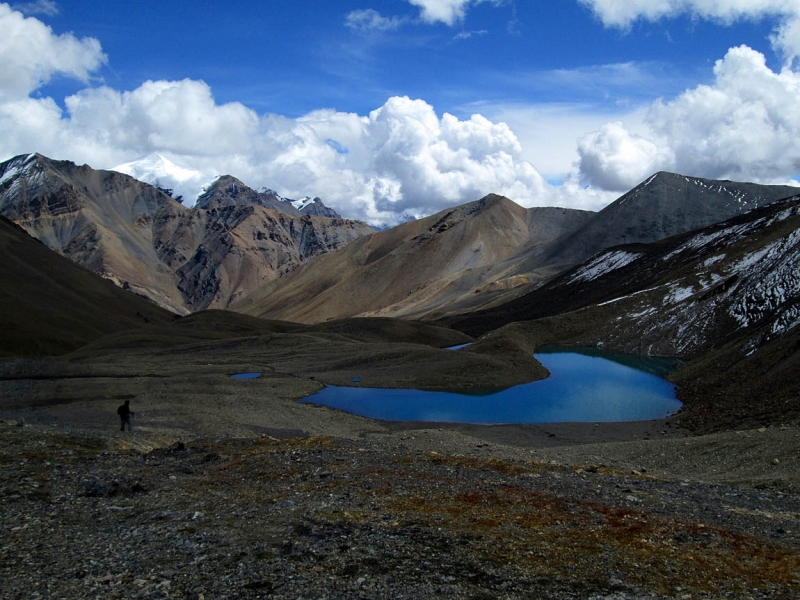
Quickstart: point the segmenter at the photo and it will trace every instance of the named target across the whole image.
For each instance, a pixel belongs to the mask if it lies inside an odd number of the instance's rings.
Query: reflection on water
[[[534,355],[552,374],[549,378],[486,395],[473,395],[401,389],[387,389],[329,386],[303,401],[324,405],[374,419],[403,421],[455,422],[482,424],[639,421],[663,418],[677,412],[682,404],[675,398],[675,388],[671,383],[651,373],[597,356],[562,351],[538,353]]]

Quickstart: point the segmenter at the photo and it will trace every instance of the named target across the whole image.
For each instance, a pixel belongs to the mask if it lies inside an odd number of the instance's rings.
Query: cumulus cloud
[[[667,139],[675,154],[677,170],[699,171],[711,177],[751,178],[765,180],[784,178],[800,173],[800,79],[800,73],[785,69],[777,73],[767,67],[763,55],[745,46],[730,49],[724,59],[715,63],[715,84],[688,91],[671,102],[658,102],[652,108],[648,121],[654,131]]]
[[[777,17],[779,22],[771,39],[774,46],[784,57],[788,64],[792,64],[800,55],[800,3],[796,0],[578,0],[583,4],[591,8],[606,26],[627,27],[639,19],[654,21],[663,18],[675,17],[681,14],[688,14],[702,18],[729,23],[743,19],[759,19],[765,17]]]
[[[602,189],[624,191],[632,188],[654,172],[670,168],[672,164],[672,158],[669,149],[660,147],[648,139],[631,133],[619,122],[605,124],[599,131],[581,137],[578,142],[578,151],[580,156],[579,169],[586,181]]]
[[[599,132],[581,138],[579,145],[581,175],[585,180],[608,189],[623,191],[648,172],[665,169],[696,176],[770,182],[785,182],[800,173],[800,93],[800,74],[787,68],[776,73],[767,66],[763,55],[745,46],[730,49],[724,59],[717,61],[714,70],[715,82],[685,92],[671,101],[654,103],[645,119],[650,133],[645,136],[635,136],[618,124],[605,125]]]
[[[490,192],[501,193],[527,205],[550,204],[556,192],[523,156],[519,142],[508,126],[476,115],[464,120],[447,113],[439,116],[431,105],[419,99],[393,97],[367,115],[320,109],[298,118],[259,114],[239,102],[217,103],[209,86],[200,80],[147,81],[132,91],[118,91],[107,86],[89,87],[64,99],[64,112],[52,98],[31,98],[31,94],[56,73],[87,81],[106,60],[98,41],[56,34],[42,23],[0,3],[0,27],[15,34],[0,39],[0,61],[5,65],[0,77],[0,157],[35,151],[57,158],[85,162],[97,168],[108,168],[154,152],[164,153],[181,166],[212,174],[233,174],[254,187],[269,186],[287,196],[321,195],[344,215],[392,225],[405,216],[421,217],[452,205],[474,200]]]
[[[25,98],[57,74],[87,82],[91,73],[107,62],[107,56],[102,52],[100,42],[93,38],[77,38],[71,34],[55,35],[52,29],[33,17],[24,17],[22,13],[14,10],[7,4],[0,4],[0,57],[0,98],[19,100]]]
[[[180,165],[215,174],[232,173],[254,187],[267,186],[291,197],[320,195],[343,214],[378,224],[394,224],[406,216],[421,217],[452,205],[474,200],[490,192],[502,193],[525,205],[550,204],[554,191],[530,163],[521,158],[521,145],[506,124],[491,122],[478,114],[463,120],[449,114],[439,116],[428,102],[395,96],[366,116],[323,109],[293,120],[279,115],[260,115],[238,103],[217,104],[208,86],[201,81],[176,81],[149,81],[131,92],[120,92],[107,87],[84,90],[67,98],[65,116],[52,100],[29,99],[0,103],[0,125],[4,130],[0,151],[5,156],[33,149],[58,158],[67,158],[105,169],[155,151],[166,153]]]
[[[68,125],[74,135],[117,149],[144,152],[164,150],[177,154],[215,155],[236,152],[259,127],[259,117],[252,111],[240,103],[216,104],[209,86],[202,81],[185,80],[181,81],[147,81],[132,92],[119,92],[107,87],[87,89],[67,98],[65,103],[70,116]]]

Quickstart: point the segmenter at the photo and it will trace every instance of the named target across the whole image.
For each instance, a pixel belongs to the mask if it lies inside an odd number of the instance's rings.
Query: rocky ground
[[[324,437],[199,438],[180,443],[148,432],[110,433],[9,421],[0,424],[0,584],[3,598],[585,598],[616,600],[640,598],[794,598],[800,589],[800,496],[797,484],[784,478],[732,484],[657,476],[648,469],[621,469],[608,462],[581,462],[575,451],[586,453],[585,445],[535,449],[499,445],[445,429],[408,430],[364,435],[355,439]],[[737,436],[784,437],[781,447],[800,444],[800,431],[788,429],[771,432],[743,432]],[[661,451],[666,442],[685,443],[685,438],[648,442]]]

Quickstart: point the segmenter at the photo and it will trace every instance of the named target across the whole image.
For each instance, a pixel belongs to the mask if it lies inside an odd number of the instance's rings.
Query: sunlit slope
[[[453,304],[482,301],[496,293],[531,284],[531,274],[520,274],[518,264],[530,253],[568,230],[576,228],[594,213],[562,209],[526,209],[501,196],[490,195],[478,201],[444,211],[430,217],[358,239],[342,250],[309,262],[301,268],[262,288],[232,307],[235,310],[258,316],[311,323],[353,316],[427,317]]]

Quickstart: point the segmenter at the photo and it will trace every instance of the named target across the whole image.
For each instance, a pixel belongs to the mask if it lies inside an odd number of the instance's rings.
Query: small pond
[[[262,374],[259,372],[247,372],[235,374],[230,376],[231,379],[244,380],[260,378]]]
[[[496,393],[476,394],[463,394],[402,389],[389,389],[329,386],[302,401],[327,406],[374,419],[400,421],[450,422],[478,424],[536,424],[562,422],[611,422],[661,419],[677,412],[682,405],[676,398],[674,385],[658,376],[675,367],[676,362],[617,355],[598,356],[598,351],[550,351],[546,349],[533,355],[552,373],[547,379],[517,386]],[[637,369],[621,362],[636,364]]]

